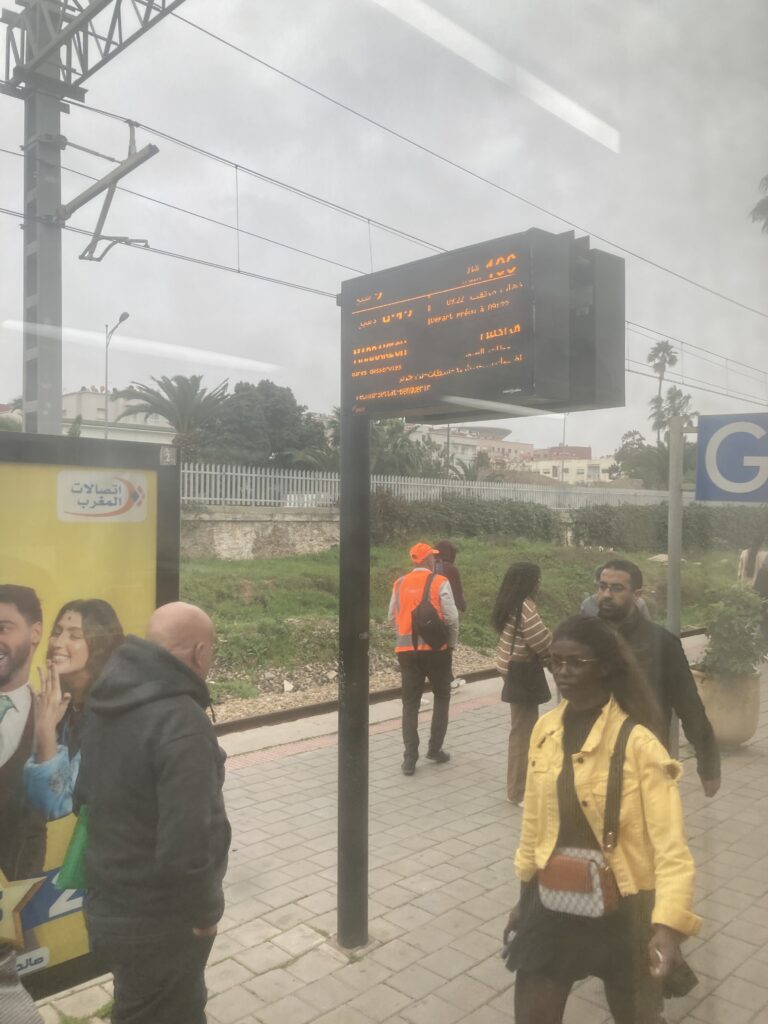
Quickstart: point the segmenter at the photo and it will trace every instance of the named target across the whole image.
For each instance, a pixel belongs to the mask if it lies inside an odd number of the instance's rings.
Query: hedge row
[[[597,506],[572,510],[570,514],[574,541],[578,544],[636,551],[666,550],[668,508],[666,504],[649,506]],[[768,539],[768,508],[763,505],[748,505],[714,506],[694,503],[683,508],[683,546],[686,551],[704,551],[718,548],[741,549],[762,538]]]
[[[414,502],[408,502],[385,491],[378,491],[371,497],[371,540],[377,544],[419,535],[436,538],[458,536],[506,535],[534,540],[552,541],[559,539],[560,523],[556,512],[544,506],[507,501],[485,501],[449,495],[442,500]]]
[[[450,495],[435,501],[408,502],[387,492],[376,492],[371,499],[372,542],[384,543],[418,535],[433,537],[497,535],[553,542],[560,538],[564,525],[557,512],[545,506],[507,501],[484,501]],[[600,505],[569,511],[573,542],[580,545],[635,551],[667,550],[667,505],[623,506]],[[768,507],[763,505],[712,506],[694,503],[683,508],[683,546],[686,551],[700,551],[716,548],[741,549],[760,537],[768,541]]]

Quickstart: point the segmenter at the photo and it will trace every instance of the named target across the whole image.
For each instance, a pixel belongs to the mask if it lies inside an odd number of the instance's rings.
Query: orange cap
[[[439,555],[439,551],[426,542],[419,542],[412,547],[409,552],[411,561],[417,564],[421,563],[430,555]]]

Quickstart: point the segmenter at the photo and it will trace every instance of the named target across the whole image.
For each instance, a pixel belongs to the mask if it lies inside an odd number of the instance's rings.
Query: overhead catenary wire
[[[363,270],[332,259],[249,230],[238,225],[234,225],[202,213],[185,208],[171,202],[133,190],[124,186],[117,185],[117,191],[167,208],[172,210],[236,232],[256,239],[335,266],[353,273],[364,274]],[[92,181],[98,181],[97,177],[76,169],[62,165],[61,170]],[[23,159],[23,154],[0,146],[0,152],[9,155]],[[239,221],[239,202],[238,204],[237,217]]]
[[[560,222],[577,231],[583,232],[624,254],[672,276],[692,286],[754,314],[768,319],[768,312],[749,305],[708,286],[595,232],[490,178],[472,169],[362,112],[268,62],[235,43],[173,11],[172,17],[232,50],[363,121],[414,148],[494,189],[499,191]]]
[[[174,12],[173,17],[270,70],[400,140],[419,149],[438,160],[578,231],[585,233],[627,256],[651,266],[711,295],[768,320],[768,312],[751,306],[693,279],[569,219],[504,186],[391,128],[267,62],[234,43]],[[368,222],[379,229],[438,252],[447,252],[446,248],[436,245],[417,236],[287,183],[197,145],[181,139],[147,124],[68,98],[69,105],[122,123],[130,123],[154,136],[221,163],[265,182],[363,222]],[[8,84],[0,79],[0,85]]]
[[[127,239],[120,240],[119,244],[137,251],[147,252],[223,271],[229,272],[271,284],[278,285],[336,300],[336,293],[326,291],[283,279],[276,278],[250,271],[171,250],[162,249],[142,242]],[[63,225],[61,229],[83,236],[92,237],[92,231],[70,225]],[[25,221],[25,215],[19,211],[9,209],[4,207],[0,207],[0,214],[10,216]]]
[[[275,278],[197,257],[127,240],[119,243],[133,249],[167,257],[258,280],[266,283],[283,286],[330,299],[336,299],[335,293],[328,292],[295,282]],[[724,397],[737,397],[746,402],[766,408],[768,402],[762,402],[751,396],[741,395],[737,396],[728,391],[691,384],[683,380],[684,385],[692,389]],[[628,364],[645,365],[635,360],[627,359],[626,373],[657,380],[656,374],[634,369]],[[91,231],[70,225],[64,225],[63,230],[83,236],[91,237]],[[18,211],[0,207],[0,214],[24,221],[24,214]]]

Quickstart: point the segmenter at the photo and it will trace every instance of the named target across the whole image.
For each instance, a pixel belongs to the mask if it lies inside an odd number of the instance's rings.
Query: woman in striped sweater
[[[542,665],[548,664],[552,635],[539,616],[535,602],[541,576],[540,567],[532,563],[520,562],[511,565],[506,573],[495,601],[491,622],[499,635],[496,664],[504,682],[501,699],[510,704],[511,720],[508,749],[507,786],[507,800],[521,807],[525,788],[528,750],[531,733],[538,718],[538,705],[551,699]]]

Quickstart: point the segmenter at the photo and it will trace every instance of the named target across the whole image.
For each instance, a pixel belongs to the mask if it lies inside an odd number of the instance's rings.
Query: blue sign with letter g
[[[768,502],[768,413],[700,416],[698,422],[696,499],[701,501]]]

